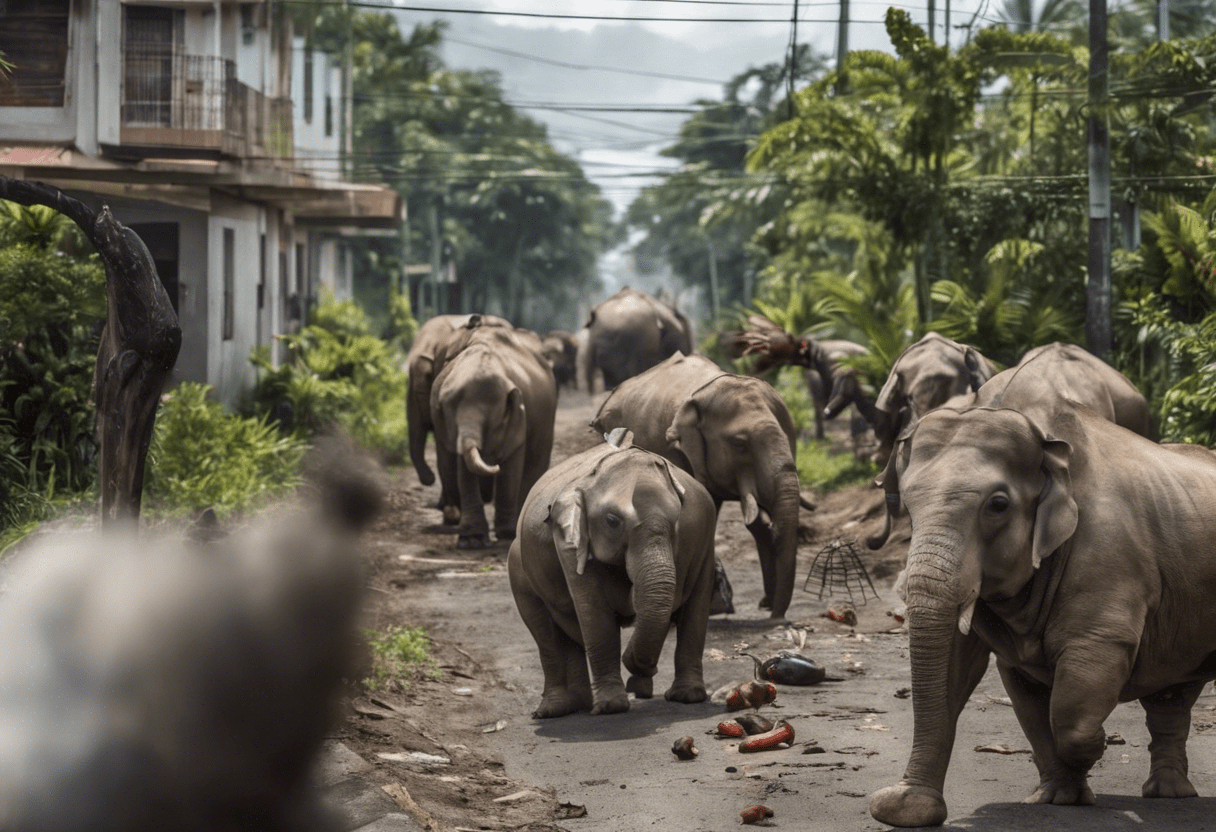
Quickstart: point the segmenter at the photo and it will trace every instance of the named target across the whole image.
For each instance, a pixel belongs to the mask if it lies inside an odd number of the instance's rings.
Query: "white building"
[[[257,345],[275,347],[274,335],[295,330],[324,286],[340,297],[350,294],[350,262],[344,239],[355,234],[398,234],[403,212],[401,199],[393,190],[341,180],[343,70],[330,56],[311,50],[293,33],[283,5],[265,0],[0,0],[0,51],[15,68],[0,84],[0,174],[54,184],[96,208],[107,202],[119,220],[137,231],[147,244],[181,320],[183,344],[173,380],[196,380],[215,386],[219,398],[231,404],[255,379],[249,353]]]

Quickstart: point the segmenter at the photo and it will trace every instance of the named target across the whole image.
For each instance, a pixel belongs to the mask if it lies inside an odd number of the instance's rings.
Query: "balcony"
[[[293,158],[292,105],[290,98],[271,98],[236,79],[235,62],[221,58],[148,49],[125,51],[120,133],[124,154],[203,153],[207,155],[262,159],[270,163]]]

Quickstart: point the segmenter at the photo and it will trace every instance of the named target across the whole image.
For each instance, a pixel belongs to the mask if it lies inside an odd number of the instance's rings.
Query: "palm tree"
[[[999,19],[1006,24],[1011,30],[1020,33],[1054,31],[1058,34],[1065,34],[1060,30],[1070,30],[1084,23],[1086,16],[1086,10],[1078,0],[1047,0],[1036,10],[1035,0],[1005,0],[998,12]]]

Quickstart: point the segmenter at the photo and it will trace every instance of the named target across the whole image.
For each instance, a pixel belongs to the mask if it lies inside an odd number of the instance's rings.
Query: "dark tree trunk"
[[[181,332],[176,315],[146,246],[137,234],[117,221],[106,205],[99,214],[50,185],[0,177],[0,198],[26,205],[45,205],[65,215],[80,227],[101,257],[106,269],[107,315],[95,368],[93,397],[97,408],[97,430],[100,447],[99,470],[103,527],[123,519],[137,520],[140,510],[146,458],[160,395],[176,361],[181,342]]]

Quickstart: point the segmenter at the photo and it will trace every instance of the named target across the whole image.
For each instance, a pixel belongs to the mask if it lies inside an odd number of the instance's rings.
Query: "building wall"
[[[316,175],[335,180],[339,178],[340,127],[338,110],[341,93],[342,68],[334,63],[334,56],[312,49],[313,82],[312,87],[312,119],[305,119],[305,67],[308,53],[303,36],[293,40],[293,59],[291,96],[294,103],[293,114],[293,132],[297,164]],[[329,124],[330,130],[326,133],[326,96],[331,100],[332,112]]]
[[[243,392],[252,386],[255,380],[254,368],[249,361],[250,351],[256,346],[258,317],[257,296],[260,228],[262,210],[259,206],[214,194],[208,224],[208,288],[207,305],[208,381],[215,389],[217,398],[227,404],[235,404]],[[223,338],[224,304],[224,233],[227,227],[235,232],[235,271],[233,313],[233,338]]]

